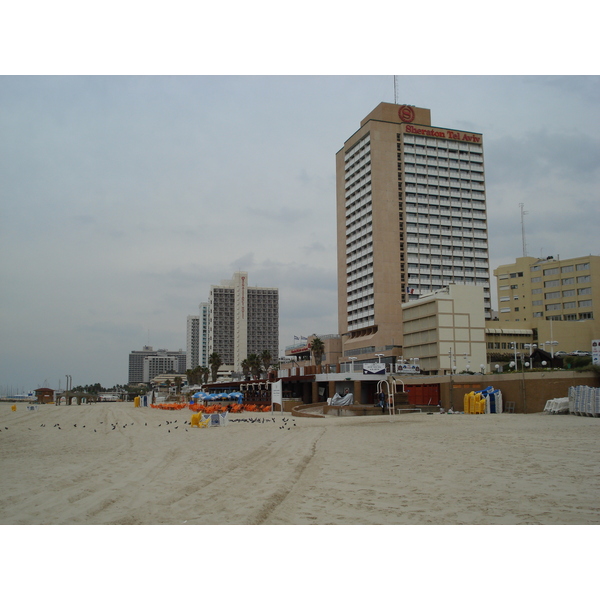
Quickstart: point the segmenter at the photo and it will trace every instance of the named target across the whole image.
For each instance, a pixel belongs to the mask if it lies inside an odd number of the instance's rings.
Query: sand
[[[258,423],[232,421],[225,427],[190,429],[190,410],[170,411],[135,407],[130,402],[75,406],[42,406],[30,412],[23,403],[12,413],[9,404],[0,404],[0,524],[48,524],[293,525],[298,524],[387,525],[596,524],[600,523],[600,419],[563,415],[450,415],[404,414],[397,416],[305,418],[251,414],[233,415],[232,419],[261,419]]]

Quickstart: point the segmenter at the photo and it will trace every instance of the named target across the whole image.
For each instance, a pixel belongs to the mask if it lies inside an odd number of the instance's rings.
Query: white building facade
[[[241,363],[251,353],[260,354],[267,349],[274,361],[278,358],[279,336],[279,295],[278,288],[248,287],[248,272],[236,272],[231,280],[222,281],[220,285],[211,286],[208,308],[208,356],[214,352],[218,353],[225,369],[241,371]]]
[[[208,367],[208,338],[209,316],[209,302],[199,304],[199,315],[189,315],[187,318],[187,333],[186,338],[187,342],[186,351],[186,369],[191,370],[198,366]]]

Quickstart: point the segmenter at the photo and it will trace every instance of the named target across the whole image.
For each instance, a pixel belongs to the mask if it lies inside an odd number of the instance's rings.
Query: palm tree
[[[180,394],[181,390],[182,383],[182,379],[180,376],[176,376],[174,379],[174,383],[176,387],[177,391],[177,394]]]
[[[244,379],[247,379],[250,372],[250,365],[247,359],[243,359],[241,363],[241,367],[243,372]]]
[[[248,355],[247,360],[251,372],[254,378],[258,379],[260,375],[261,369],[261,363],[260,358],[257,354],[251,353],[253,354]]]
[[[263,350],[263,351],[260,356],[260,360],[261,360],[264,367],[264,371],[267,373],[272,361],[272,357],[270,352],[267,350]]]
[[[200,384],[203,380],[204,384],[208,384],[208,380],[210,373],[210,369],[207,367],[199,367],[200,371]]]
[[[210,370],[212,377],[212,381],[214,382],[216,381],[219,367],[222,365],[222,361],[220,355],[214,351],[209,357],[208,362],[210,366]]]
[[[323,341],[319,337],[315,337],[312,341],[311,346],[311,351],[313,355],[316,365],[320,367],[325,349]]]

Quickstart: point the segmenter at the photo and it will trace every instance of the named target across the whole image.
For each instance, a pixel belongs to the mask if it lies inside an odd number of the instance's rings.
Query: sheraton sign
[[[421,135],[459,141],[477,143],[482,144],[482,137],[478,135],[449,130],[442,130],[427,128],[421,128],[410,125],[406,125],[406,133]]]

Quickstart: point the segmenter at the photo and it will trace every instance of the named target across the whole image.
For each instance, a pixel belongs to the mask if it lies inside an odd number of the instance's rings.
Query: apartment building
[[[512,323],[514,327],[531,328],[534,332],[534,342],[538,345],[553,342],[550,349],[569,352],[578,349],[591,351],[591,340],[600,338],[600,325],[597,316],[600,299],[600,256],[590,255],[571,259],[522,257],[516,259],[513,264],[499,266],[494,272],[497,282],[499,327],[505,327],[507,322]]]

